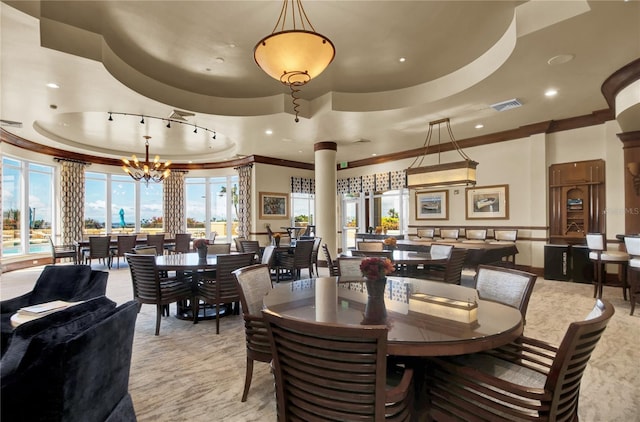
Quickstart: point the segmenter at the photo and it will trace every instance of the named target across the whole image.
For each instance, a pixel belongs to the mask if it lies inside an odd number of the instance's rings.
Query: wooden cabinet
[[[591,232],[603,232],[605,227],[604,211],[605,203],[605,160],[591,160],[587,161],[557,164],[549,167],[549,209],[550,243],[561,244],[582,244],[585,240],[585,234]]]

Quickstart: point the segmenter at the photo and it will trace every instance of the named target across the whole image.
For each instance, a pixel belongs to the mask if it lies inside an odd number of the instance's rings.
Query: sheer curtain
[[[163,202],[164,230],[169,237],[173,237],[178,233],[183,233],[186,231],[185,208],[185,190],[184,186],[185,182],[185,172],[177,171],[172,171],[171,175],[163,181],[164,185],[163,190]]]
[[[238,171],[239,178],[238,201],[238,215],[237,217],[239,222],[238,231],[238,237],[250,238],[249,237],[251,226],[251,174],[252,164],[247,165],[234,168]]]

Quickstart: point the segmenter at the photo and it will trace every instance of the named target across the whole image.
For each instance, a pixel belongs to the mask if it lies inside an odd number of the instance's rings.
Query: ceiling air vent
[[[517,99],[511,99],[509,100],[493,104],[490,107],[499,112],[505,111],[510,109],[517,108],[522,106],[522,103]]]
[[[187,121],[186,117],[191,117],[196,115],[193,113],[174,109],[169,116],[169,119],[171,119],[183,121]]]
[[[0,119],[0,126],[6,126],[18,128],[22,128],[22,122],[6,120],[4,119]]]

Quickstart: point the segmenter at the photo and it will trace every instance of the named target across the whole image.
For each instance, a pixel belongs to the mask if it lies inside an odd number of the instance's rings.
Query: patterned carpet
[[[163,317],[159,336],[154,336],[155,307],[144,304],[137,321],[130,381],[130,389],[139,422],[176,421],[276,421],[273,381],[268,364],[255,362],[253,381],[247,402],[240,402],[244,382],[245,354],[242,316],[229,316],[221,319],[221,333],[215,335],[215,320],[203,321],[197,324],[172,317]],[[604,297],[614,304],[616,312],[593,355],[582,382],[579,413],[581,422],[640,421],[640,402],[637,397],[640,386],[640,349],[638,339],[640,335],[640,307],[634,316],[629,316],[629,303],[623,301],[620,289],[606,287]],[[593,306],[593,289],[591,285],[546,280],[539,278],[531,298],[527,316],[526,335],[558,345],[570,321],[583,319]],[[30,290],[42,267],[5,273],[0,282],[0,293],[3,300]],[[128,266],[110,270],[107,296],[119,303],[131,299],[131,286]]]

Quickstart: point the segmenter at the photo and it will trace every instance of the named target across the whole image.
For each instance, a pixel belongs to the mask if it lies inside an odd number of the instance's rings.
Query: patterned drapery
[[[341,179],[337,179],[337,190],[339,194],[356,193],[382,192],[390,190],[396,190],[406,188],[406,173],[404,169],[396,171],[373,174]]]
[[[62,244],[72,244],[83,237],[84,219],[85,191],[85,175],[84,170],[87,164],[73,161],[68,161],[60,159],[61,167],[61,187],[60,191],[61,197]]]
[[[247,165],[234,168],[238,171],[239,178],[238,201],[238,215],[237,217],[239,222],[238,229],[238,237],[250,238],[249,237],[251,226],[251,174],[252,164]]]
[[[296,193],[315,194],[315,179],[307,178],[295,177],[291,177],[291,192]]]
[[[185,176],[185,172],[177,171],[173,171],[168,178],[163,181],[163,202],[164,230],[169,237],[173,237],[178,233],[186,233],[184,194]]]

